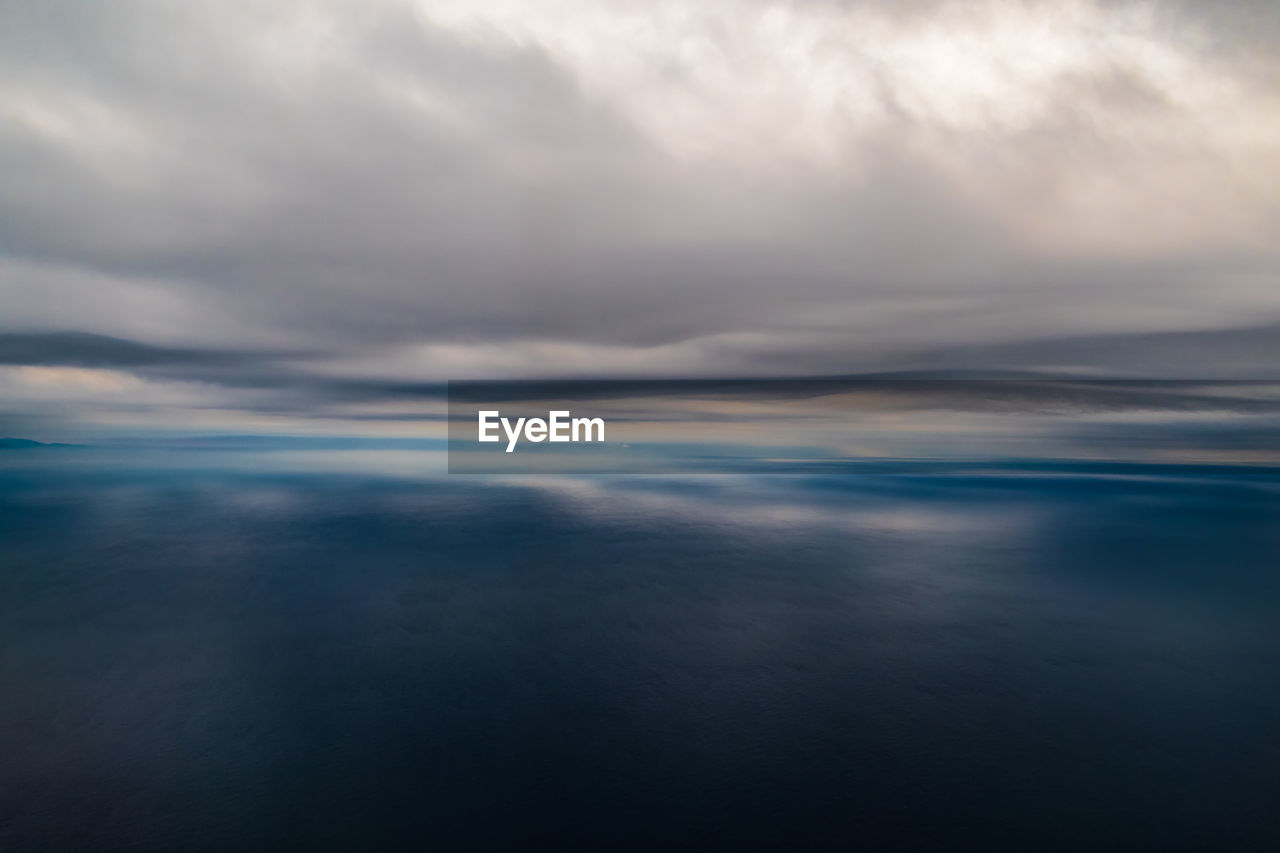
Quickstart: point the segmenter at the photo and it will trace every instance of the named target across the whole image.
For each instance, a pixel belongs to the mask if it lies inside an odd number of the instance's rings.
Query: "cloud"
[[[1170,369],[1239,370],[1232,344],[1201,350],[1167,334],[1232,336],[1280,319],[1279,263],[1273,237],[1280,229],[1280,66],[1267,46],[1280,18],[1269,3],[991,2],[876,3],[652,0],[210,2],[8,2],[0,35],[0,328],[0,355],[33,364],[33,348],[57,365],[110,367],[156,380],[246,389],[246,412],[272,387],[301,411],[318,391],[366,399],[448,379],[479,376],[804,374],[913,367],[931,354],[984,350],[988,367],[1073,365],[1122,372],[1164,351]]]
[[[41,365],[70,365],[88,367],[111,367],[138,368],[166,366],[225,366],[243,364],[281,354],[207,349],[164,347],[101,335],[82,332],[0,333],[0,364]]]

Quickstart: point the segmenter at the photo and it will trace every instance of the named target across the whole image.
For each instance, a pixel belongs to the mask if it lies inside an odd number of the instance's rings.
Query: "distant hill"
[[[0,450],[7,449],[22,449],[56,447],[71,447],[76,445],[53,443],[46,443],[24,438],[8,437],[2,437],[0,440]]]

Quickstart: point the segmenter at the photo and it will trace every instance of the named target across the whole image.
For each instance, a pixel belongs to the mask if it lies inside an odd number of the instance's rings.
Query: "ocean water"
[[[0,468],[0,851],[875,849],[1280,850],[1280,472],[1228,467],[922,463],[780,476],[468,478],[282,466],[210,462],[197,465],[67,464],[28,457]]]

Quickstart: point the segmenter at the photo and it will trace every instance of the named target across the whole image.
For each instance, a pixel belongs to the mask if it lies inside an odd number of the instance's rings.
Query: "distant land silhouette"
[[[0,449],[23,449],[57,447],[72,447],[77,445],[61,443],[47,443],[25,438],[9,437],[2,437],[0,440]]]

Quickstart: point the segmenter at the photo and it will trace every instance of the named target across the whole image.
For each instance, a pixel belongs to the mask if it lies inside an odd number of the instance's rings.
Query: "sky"
[[[1276,376],[1280,342],[1280,7],[1268,2],[1074,2],[763,0],[185,0],[0,0],[0,412],[0,433],[71,439],[100,429],[406,431],[439,381],[482,378],[795,376],[954,368],[1183,377]]]

